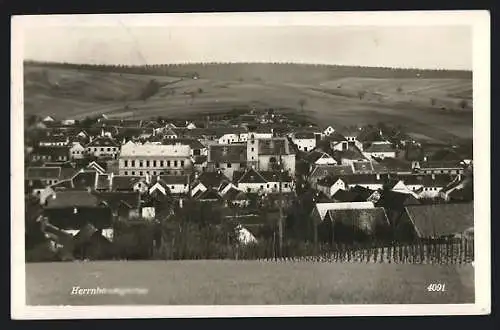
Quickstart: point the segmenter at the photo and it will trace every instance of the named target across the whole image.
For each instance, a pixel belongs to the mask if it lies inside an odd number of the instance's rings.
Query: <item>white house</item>
[[[43,122],[54,122],[55,120],[53,117],[49,116],[45,117],[42,121]]]
[[[346,190],[347,186],[344,180],[343,180],[339,177],[326,177],[318,182],[316,186],[316,189],[322,192],[328,196],[332,196],[339,190]]]
[[[227,144],[236,143],[240,142],[240,135],[235,133],[229,133],[223,135],[218,139],[218,143],[221,144]]]
[[[314,133],[308,132],[299,132],[292,134],[292,141],[297,147],[300,151],[308,152],[309,151],[313,150],[316,146],[316,139]]]
[[[233,172],[233,182],[240,191],[251,193],[275,193],[280,192],[280,176],[278,172],[262,171],[257,171],[254,169],[248,169],[244,171]],[[286,173],[281,173],[281,193],[292,192],[293,181],[291,177]]]
[[[195,129],[197,128],[195,124],[191,122],[185,127],[190,130]]]
[[[63,120],[60,122],[64,125],[73,125],[75,124],[75,120],[73,119],[65,119],[67,120]]]
[[[86,148],[79,142],[73,142],[69,150],[71,159],[83,159],[85,155],[86,151]]]
[[[330,210],[339,210],[362,209],[374,209],[375,207],[373,202],[341,202],[339,203],[317,203],[315,207],[312,212],[313,217],[314,217],[321,222],[325,219],[325,217]]]
[[[108,136],[99,136],[91,141],[85,146],[87,154],[92,155],[98,158],[106,158],[117,159],[118,155],[120,151],[120,144],[110,137]]]
[[[316,150],[312,150],[305,158],[306,160],[311,166],[318,165],[336,165],[337,161],[330,155],[324,152]]]

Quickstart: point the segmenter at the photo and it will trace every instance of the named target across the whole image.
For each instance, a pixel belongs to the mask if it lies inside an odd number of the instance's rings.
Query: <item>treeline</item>
[[[27,61],[24,64],[82,70],[91,70],[109,72],[171,76],[175,77],[215,79],[246,81],[311,81],[326,80],[351,76],[373,78],[429,78],[438,79],[443,78],[454,79],[472,79],[472,72],[461,70],[448,70],[442,69],[434,70],[426,69],[349,66],[318,64],[272,63],[190,63],[168,64],[138,65],[128,65],[82,64]]]

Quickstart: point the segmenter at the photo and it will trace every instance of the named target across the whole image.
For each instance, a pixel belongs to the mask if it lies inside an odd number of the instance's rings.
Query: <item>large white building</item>
[[[129,141],[122,146],[119,161],[119,171],[120,175],[130,176],[161,175],[183,175],[189,173],[192,167],[191,149],[189,145],[176,144],[174,145],[161,145],[148,143],[142,144]]]

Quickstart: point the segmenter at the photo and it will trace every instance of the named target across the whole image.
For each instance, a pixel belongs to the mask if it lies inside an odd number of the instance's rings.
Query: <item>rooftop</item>
[[[146,144],[134,143],[130,141],[122,146],[120,156],[130,157],[133,156],[135,157],[140,156],[159,156],[182,157],[189,157],[191,153],[191,149],[189,145],[184,145],[180,144],[176,145],[164,145],[145,143]]]
[[[209,153],[208,160],[211,162],[245,162],[247,159],[247,144],[234,144],[222,145],[219,144],[215,145],[209,145]]]

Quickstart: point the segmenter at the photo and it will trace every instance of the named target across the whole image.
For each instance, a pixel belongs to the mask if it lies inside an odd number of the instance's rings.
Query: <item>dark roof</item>
[[[430,155],[429,160],[434,161],[460,161],[464,159],[464,157],[454,150],[452,149],[441,149],[434,152],[434,153]]]
[[[115,209],[121,207],[122,205],[129,208],[134,209],[139,207],[140,203],[140,196],[139,192],[95,192],[94,194],[100,201],[104,201],[108,204],[110,208]]]
[[[347,150],[340,151],[336,150],[334,152],[334,156],[338,159],[360,160],[365,160],[366,158],[362,153],[357,147],[353,145],[349,145]]]
[[[445,187],[457,178],[455,176],[447,174],[436,174],[433,179],[431,175],[413,174],[410,175],[399,175],[398,178],[403,181],[404,184],[409,185],[422,185],[426,187]]]
[[[308,162],[310,163],[314,163],[318,160],[324,156],[326,156],[332,158],[334,158],[333,157],[326,153],[321,151],[315,150],[313,150],[306,155],[304,159]]]
[[[113,191],[120,190],[131,190],[133,189],[133,185],[139,181],[144,179],[143,177],[137,176],[120,176],[114,175],[112,181],[112,189]]]
[[[200,175],[199,175],[198,179],[194,180],[195,183],[200,182],[206,187],[208,188],[212,187],[217,188],[224,182],[228,182],[232,181],[221,172],[204,172]]]
[[[198,156],[194,156],[194,160],[193,164],[197,165],[202,164],[206,162],[208,157],[204,155],[200,155]]]
[[[350,189],[350,191],[357,194],[361,200],[361,201],[365,201],[376,191],[374,190],[357,185],[356,186]]]
[[[372,162],[368,161],[356,161],[354,162],[353,163],[354,171],[357,172],[374,172],[374,168],[373,167]]]
[[[164,139],[163,138],[162,143],[166,145],[174,145],[178,143],[185,145],[189,145],[192,149],[202,149],[206,148],[199,140],[195,139],[182,138],[180,139]]]
[[[175,185],[179,184],[180,185],[184,185],[188,184],[189,178],[189,176],[185,175],[181,176],[171,175],[161,175],[160,178],[161,181],[168,185]]]
[[[45,136],[39,140],[41,141],[39,142],[52,143],[64,143],[68,142],[68,137],[63,135],[51,135],[47,136]]]
[[[97,207],[99,203],[99,199],[87,191],[71,190],[66,191],[60,191],[55,193],[54,197],[48,197],[47,202],[46,208],[52,209],[55,208],[80,207]]]
[[[317,165],[312,170],[310,175],[311,177],[320,178],[330,175],[337,176],[353,174],[353,171],[351,166],[347,165]]]
[[[382,159],[377,159],[376,162],[377,163],[389,171],[394,172],[411,172],[412,170],[412,165],[410,161],[403,160],[396,158],[386,158]]]
[[[380,175],[380,179],[377,179],[377,175],[375,174],[355,174],[351,175],[347,175],[342,177],[343,180],[347,183],[352,185],[353,184],[382,184],[384,181],[386,177],[385,175]]]
[[[52,157],[53,158],[60,156],[69,156],[69,151],[70,147],[68,146],[35,146],[33,149],[32,154],[41,155],[47,155]]]
[[[341,134],[336,131],[325,137],[325,140],[332,142],[338,142],[347,141],[347,139]]]
[[[296,132],[293,136],[294,139],[315,139],[315,134],[312,132],[300,131],[302,132]]]
[[[280,177],[281,175],[281,181],[286,182],[292,182],[292,178],[287,171],[280,174],[280,172],[268,171],[259,171],[260,175],[268,182],[278,182],[280,181]]]
[[[381,193],[381,197],[375,205],[389,209],[398,210],[402,210],[405,206],[414,205],[418,205],[421,203],[411,194],[407,194],[394,191],[390,190],[386,190]]]
[[[378,226],[386,226],[390,224],[384,209],[385,208],[377,207],[376,208],[360,209],[346,209],[328,210],[327,215],[331,221],[337,224],[340,223],[351,228],[354,227],[368,234],[372,234],[375,233]]]
[[[87,147],[118,147],[121,145],[113,139],[107,136],[100,136],[94,139],[85,146]]]
[[[215,189],[211,188],[208,189],[204,191],[199,191],[192,197],[197,200],[221,200],[221,196],[219,194]]]
[[[368,148],[364,149],[364,152],[370,153],[387,152],[395,152],[396,150],[391,143],[372,143]]]
[[[231,187],[226,193],[223,197],[224,200],[246,200],[248,199],[248,195],[245,193],[233,187]]]
[[[464,232],[466,230],[474,226],[474,220],[473,203],[459,203],[455,204],[440,204],[413,206],[406,206],[406,212],[414,224],[417,231],[420,237],[435,237],[451,235]]]
[[[269,139],[258,139],[258,155],[278,155],[281,153],[282,155],[289,154],[287,140],[283,138],[273,138]]]
[[[58,179],[60,178],[61,168],[59,167],[28,167],[26,173],[25,181],[26,180],[30,180],[51,179]]]
[[[85,189],[88,187],[94,187],[98,173],[94,171],[84,171],[76,174],[72,179],[73,185],[75,189]]]
[[[461,166],[459,161],[455,161],[451,160],[453,161],[434,161],[420,162],[420,167],[421,169],[425,168],[436,169],[440,168],[449,169],[456,169],[463,168],[463,166]]]
[[[95,189],[101,190],[104,189],[110,189],[110,177],[106,174],[99,174],[97,179],[97,183]]]
[[[246,144],[229,144],[227,145],[213,145],[209,146],[209,162],[245,162],[247,159],[247,148]]]
[[[351,190],[345,190],[339,189],[332,197],[333,200],[337,202],[361,202],[366,201],[366,199],[362,199],[361,196],[357,193]]]

